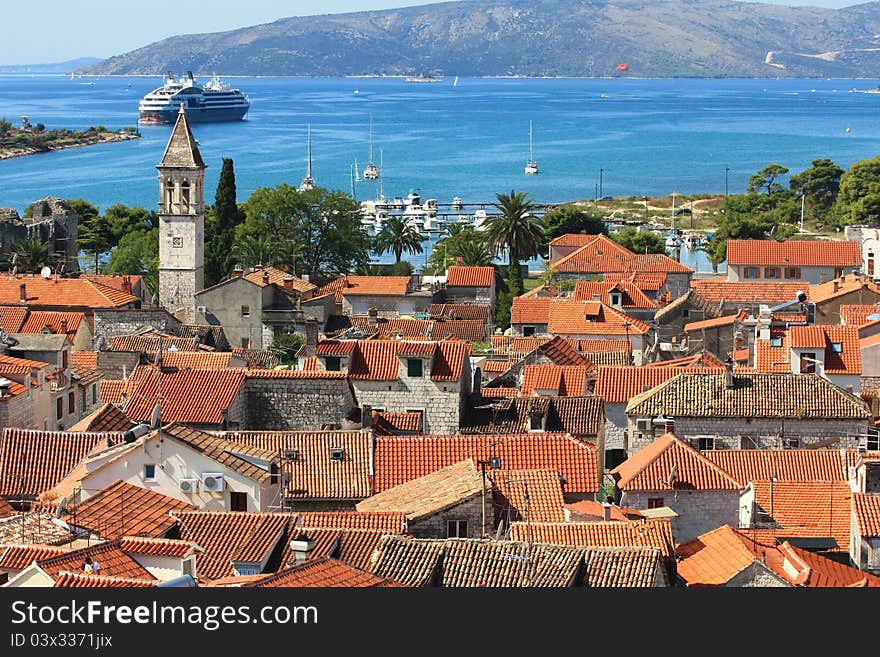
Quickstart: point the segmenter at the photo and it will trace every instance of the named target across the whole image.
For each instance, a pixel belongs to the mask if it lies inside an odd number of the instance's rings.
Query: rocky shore
[[[42,132],[28,131],[20,128],[11,130],[0,138],[0,160],[59,150],[88,146],[98,144],[126,141],[140,138],[140,134],[132,130],[108,131],[109,130],[91,129],[82,132],[66,131],[48,131]]]

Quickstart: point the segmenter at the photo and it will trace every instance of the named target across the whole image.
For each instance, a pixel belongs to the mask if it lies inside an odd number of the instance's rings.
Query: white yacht
[[[378,169],[373,161],[373,120],[371,114],[370,119],[369,154],[369,161],[363,172],[363,178],[369,180],[378,179],[380,174]]]
[[[538,166],[533,156],[532,133],[532,122],[530,119],[529,126],[529,159],[524,169],[525,174],[530,175],[537,174],[539,171]]]

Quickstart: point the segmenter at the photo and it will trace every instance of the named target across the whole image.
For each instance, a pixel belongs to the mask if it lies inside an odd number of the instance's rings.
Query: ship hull
[[[187,121],[191,123],[224,122],[240,120],[244,119],[250,107],[236,107],[234,108],[213,108],[209,109],[199,108],[186,108]],[[142,124],[174,124],[180,109],[170,107],[166,109],[140,110],[138,122]]]

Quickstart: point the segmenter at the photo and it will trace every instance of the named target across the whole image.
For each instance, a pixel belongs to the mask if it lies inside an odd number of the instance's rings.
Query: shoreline
[[[141,138],[139,133],[103,133],[102,138],[85,140],[79,143],[66,143],[56,146],[47,146],[43,148],[31,146],[14,146],[0,147],[0,161],[10,159],[45,153],[108,143],[114,143],[132,140]]]

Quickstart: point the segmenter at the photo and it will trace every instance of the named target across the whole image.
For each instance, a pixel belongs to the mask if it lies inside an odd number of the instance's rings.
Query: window
[[[144,481],[155,481],[156,478],[155,473],[156,475],[155,468],[156,468],[155,464],[144,464]]]
[[[770,339],[770,346],[774,348],[782,347],[782,336],[777,335],[773,335]]]
[[[697,449],[702,452],[702,451],[715,449],[715,440],[713,436],[699,436],[697,442]]]
[[[73,391],[68,393],[68,413],[71,414],[75,413],[75,396]]]
[[[66,370],[68,367],[68,363],[69,361],[68,356],[68,352],[66,349],[62,351],[62,368]]]
[[[689,309],[687,308],[686,308],[682,310],[682,317],[685,318],[689,317],[690,315]]]
[[[81,390],[81,413],[85,413],[87,409],[87,404],[88,398],[87,391],[84,387]]]
[[[523,336],[529,337],[530,336],[534,336],[535,332],[535,327],[533,326],[524,326],[523,329]]]
[[[831,351],[835,353],[843,353],[843,346],[841,342],[831,342]]]
[[[183,246],[183,237],[181,236],[172,236],[172,248],[182,248]]]
[[[815,352],[808,352],[800,355],[800,373],[816,373],[816,364],[815,362],[816,356]]]
[[[780,278],[780,269],[775,267],[766,267],[765,270],[765,278],[769,279]]]
[[[341,358],[333,356],[328,356],[324,358],[325,362],[325,370],[330,371],[341,371]]]
[[[447,538],[468,538],[468,524],[467,520],[447,520]]]
[[[97,405],[98,401],[98,387],[95,383],[92,387],[92,403]]]
[[[867,252],[867,275],[874,275],[874,258],[875,257],[873,252]]]
[[[756,436],[751,436],[748,435],[740,437],[740,449],[760,449]]]
[[[529,419],[529,431],[541,431],[543,427],[543,417],[540,415],[531,415]]]
[[[785,269],[785,278],[792,279],[801,279],[801,272],[800,268],[795,268],[791,267]]]
[[[242,337],[241,340],[241,347],[244,349],[248,349],[250,345],[250,341],[248,337]]]
[[[746,267],[744,270],[744,278],[758,278],[758,268],[752,267]]]
[[[423,373],[423,361],[420,359],[414,359],[410,358],[412,359],[407,359],[407,375],[410,377],[422,377]]]
[[[614,292],[610,294],[610,305],[614,306],[618,306],[622,305],[622,294],[619,292]]]
[[[56,419],[61,420],[63,417],[63,398],[59,397],[56,401]]]
[[[188,558],[183,560],[182,565],[182,574],[185,575],[195,576],[195,560],[192,558]]]
[[[249,317],[250,315],[250,309],[249,305],[242,305],[241,308],[241,316],[244,317]]]
[[[234,492],[230,491],[230,511],[247,511],[247,494],[243,492]]]
[[[660,508],[664,506],[664,498],[660,497],[658,498],[648,498],[648,509],[653,509]]]

